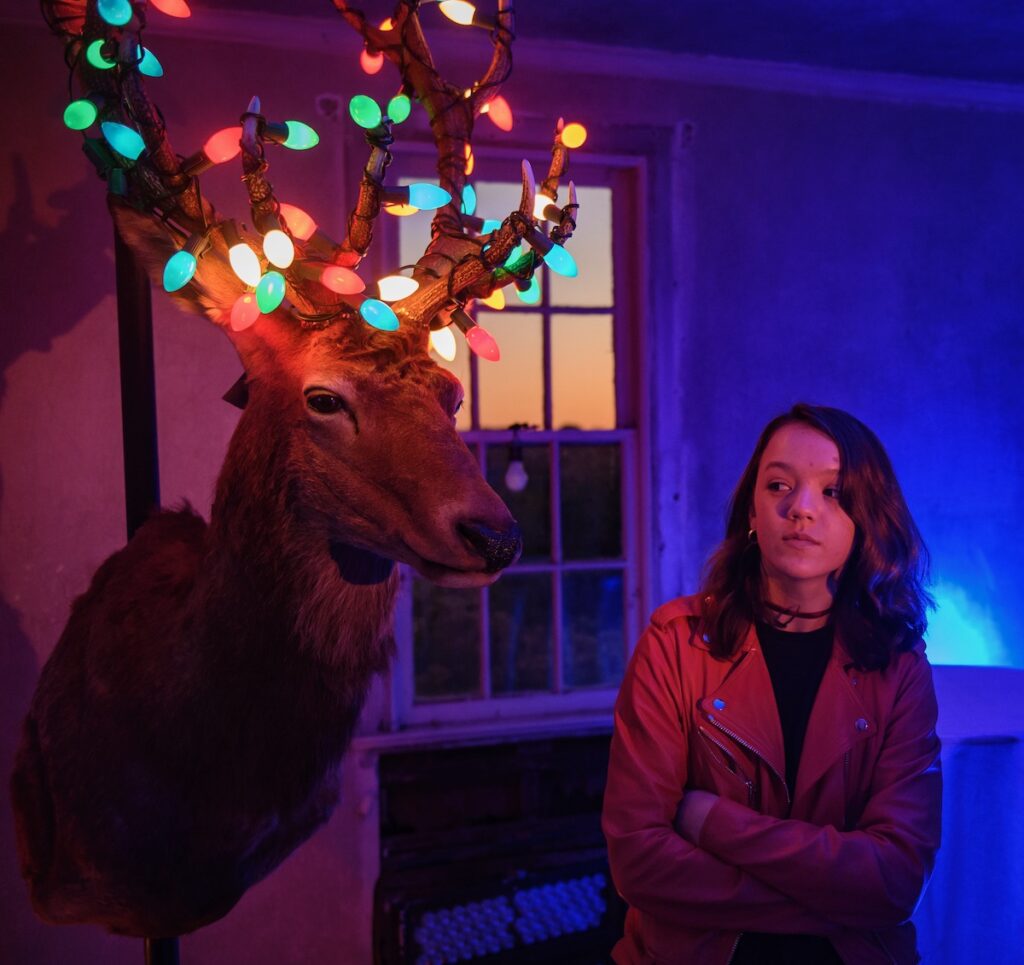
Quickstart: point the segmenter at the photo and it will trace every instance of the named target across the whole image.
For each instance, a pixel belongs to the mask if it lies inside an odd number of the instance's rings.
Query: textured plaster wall
[[[593,152],[623,152],[633,145],[647,157],[651,188],[644,216],[648,227],[652,460],[653,600],[692,589],[700,561],[719,535],[725,499],[764,421],[799,398],[839,405],[865,418],[887,443],[935,559],[955,633],[938,651],[968,639],[981,658],[1024,665],[1016,592],[1024,573],[1016,507],[1022,503],[1020,449],[1024,416],[1016,391],[1024,355],[1020,333],[1024,250],[1019,236],[1024,119],[1019,115],[892,105],[587,77],[565,81],[554,110],[591,120]],[[5,306],[0,354],[0,774],[10,772],[19,727],[41,665],[57,641],[71,598],[84,589],[95,566],[124,541],[111,231],[99,184],[58,119],[65,102],[59,46],[41,28],[10,26],[3,71],[7,124],[0,154],[0,225]],[[349,761],[345,801],[329,825],[219,923],[182,945],[188,965],[238,960],[254,963],[369,961],[369,904],[375,873],[372,761]],[[260,92],[273,116],[313,119],[313,97],[323,91],[354,92],[354,84],[314,31],[305,53],[214,42],[159,40],[167,78],[155,83],[178,149],[187,152],[238,114],[250,93]],[[158,294],[154,300],[163,500],[187,498],[205,512],[235,412],[218,399],[240,371],[227,342],[203,320],[178,314]],[[32,963],[139,961],[139,943],[103,936],[91,928],[48,928],[33,919],[15,863],[8,801],[0,798],[0,960]],[[310,209],[338,237],[360,158],[347,155],[338,130],[322,120],[323,145],[306,157],[274,153],[272,178],[288,199]],[[550,124],[544,79],[517,75],[518,94],[530,105],[525,126]],[[211,177],[207,190],[236,214],[244,213],[235,169]]]

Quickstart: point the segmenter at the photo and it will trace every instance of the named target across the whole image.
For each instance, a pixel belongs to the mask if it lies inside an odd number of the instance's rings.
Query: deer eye
[[[323,391],[308,394],[306,400],[308,408],[321,415],[329,415],[348,410],[348,405],[342,397],[336,394]]]

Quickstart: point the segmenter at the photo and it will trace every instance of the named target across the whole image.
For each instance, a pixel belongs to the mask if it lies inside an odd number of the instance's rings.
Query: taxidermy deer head
[[[369,154],[345,240],[334,244],[302,211],[278,202],[267,178],[266,146],[312,138],[304,124],[268,121],[254,98],[237,127],[210,139],[202,151],[183,159],[171,147],[160,113],[144,89],[149,53],[138,41],[148,5],[126,0],[43,0],[83,96],[69,107],[69,127],[99,122],[102,138],[86,137],[86,152],[109,183],[111,211],[123,237],[174,299],[211,319],[232,341],[244,366],[243,411],[219,477],[210,524],[189,510],[157,514],[96,572],[45,667],[28,715],[12,783],[21,863],[37,913],[54,922],[93,922],[124,934],[158,937],[180,934],[217,919],[327,819],[338,797],[338,767],[373,675],[387,668],[397,559],[445,586],[468,587],[491,583],[520,553],[520,531],[453,427],[462,387],[427,355],[429,333],[454,321],[481,353],[496,352],[465,311],[469,302],[507,284],[526,284],[541,261],[571,271],[563,245],[573,231],[576,207],[572,189],[564,209],[553,201],[569,156],[559,124],[549,174],[539,194],[524,161],[522,204],[492,230],[460,210],[473,120],[493,99],[510,66],[511,4],[501,0],[490,34],[496,51],[484,78],[469,91],[445,83],[434,68],[413,0],[400,1],[387,29],[371,27],[361,13],[336,0],[339,11],[363,36],[369,56],[383,55],[398,65],[403,85],[386,114],[356,97],[350,111],[366,130]],[[417,289],[392,303],[366,296],[357,268],[382,205],[437,206],[431,241],[412,274]],[[393,127],[412,97],[427,110],[438,151],[439,184],[431,191],[385,187]],[[222,220],[199,189],[198,175],[212,164],[240,154],[253,228]],[[184,0],[152,0],[158,10],[185,8]],[[524,239],[530,251],[511,257]]]

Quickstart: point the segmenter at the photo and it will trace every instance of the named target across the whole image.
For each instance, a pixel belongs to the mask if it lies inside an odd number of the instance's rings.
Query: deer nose
[[[484,524],[477,522],[460,522],[457,526],[459,533],[486,562],[486,571],[492,573],[507,567],[519,557],[522,549],[522,535],[519,526],[514,522],[504,531],[495,530]]]

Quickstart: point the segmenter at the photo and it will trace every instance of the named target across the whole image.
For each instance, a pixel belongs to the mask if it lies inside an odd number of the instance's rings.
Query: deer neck
[[[204,606],[217,615],[206,623],[220,638],[226,626],[248,657],[259,651],[274,659],[298,653],[313,662],[319,673],[329,671],[353,693],[359,693],[373,674],[385,670],[393,648],[392,617],[398,575],[392,562],[331,541],[326,525],[304,515],[295,495],[295,479],[288,466],[285,437],[266,431],[266,422],[246,410],[233,437],[217,485],[201,592]],[[210,643],[222,648],[223,638]]]

